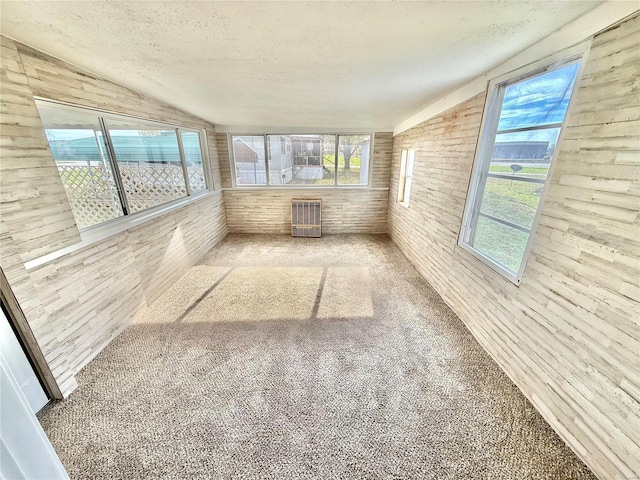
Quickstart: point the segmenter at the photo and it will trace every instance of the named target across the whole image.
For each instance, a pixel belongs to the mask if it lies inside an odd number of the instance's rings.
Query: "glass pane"
[[[568,104],[571,96],[579,66],[577,62],[555,70],[522,80],[506,87],[504,99],[499,121],[498,131],[508,129],[528,127],[563,122]]]
[[[276,135],[268,135],[267,138],[269,157],[270,184],[275,185],[280,185],[292,183],[293,178],[292,157],[292,144],[290,136]]]
[[[338,184],[345,185],[366,185],[368,182],[368,169],[370,153],[371,135],[339,135],[338,168]]]
[[[480,211],[484,213],[530,229],[533,223],[542,191],[543,185],[539,184],[514,180],[514,181],[488,177],[486,183]]]
[[[60,106],[38,101],[37,105],[45,130],[46,135],[78,228],[82,229],[122,216],[123,211],[114,178],[103,141],[97,115],[80,109]]]
[[[192,194],[206,189],[206,182],[204,172],[200,139],[198,132],[187,131],[181,130],[181,136],[185,160],[187,168],[189,183]]]
[[[265,149],[263,136],[232,136],[232,145],[237,185],[266,185]]]
[[[335,165],[336,161],[335,156],[335,147],[336,135],[323,135],[323,149],[322,147],[323,154],[322,160],[323,164],[323,178],[317,181],[316,184],[333,185],[335,184]]]
[[[269,154],[269,163],[270,181],[272,185],[333,185],[334,179],[335,135],[323,135],[310,134],[306,135],[267,135]]]
[[[499,174],[505,174],[520,177],[534,178],[544,180],[547,176],[550,164],[560,131],[560,127],[503,134],[497,134],[493,149],[489,172]]]
[[[404,202],[405,200],[406,173],[407,164],[408,150],[406,149],[401,150],[400,168],[397,199],[398,202]]]
[[[108,120],[109,131],[131,214],[149,208],[186,196],[186,188],[177,139],[176,130],[153,126],[134,119]]]
[[[526,233],[494,221],[490,219],[479,216],[473,244],[474,248],[506,267],[515,273],[519,271],[529,235]]]
[[[286,183],[294,184],[317,185],[330,185],[334,184],[335,146],[335,135],[321,135],[310,134],[306,135],[291,135],[292,165],[292,180]]]

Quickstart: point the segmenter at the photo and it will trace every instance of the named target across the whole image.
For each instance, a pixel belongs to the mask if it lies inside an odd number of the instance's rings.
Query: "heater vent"
[[[321,237],[321,199],[292,199],[291,210],[292,237]]]

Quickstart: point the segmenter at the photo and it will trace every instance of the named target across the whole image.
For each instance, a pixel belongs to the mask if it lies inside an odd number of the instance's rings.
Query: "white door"
[[[36,413],[40,410],[48,403],[49,399],[13,330],[4,310],[0,309],[2,314],[0,320],[0,351],[13,375],[17,381],[33,412]]]
[[[27,401],[4,356],[4,349],[0,353],[0,479],[25,480],[45,479],[50,480],[69,480],[68,476],[56,453]]]

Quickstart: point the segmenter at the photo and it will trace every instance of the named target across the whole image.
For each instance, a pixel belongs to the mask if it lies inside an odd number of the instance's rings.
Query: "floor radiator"
[[[322,203],[320,199],[292,199],[291,208],[291,228],[293,237],[321,237],[321,205]]]

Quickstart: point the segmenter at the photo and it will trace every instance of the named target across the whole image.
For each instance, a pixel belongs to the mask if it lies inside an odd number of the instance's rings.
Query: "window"
[[[75,219],[79,228],[84,228],[123,216],[124,210],[120,199],[113,169],[108,157],[102,129],[98,117],[91,112],[79,111],[59,107],[43,102],[36,102],[45,128],[45,133]]]
[[[480,259],[515,283],[519,283],[526,264],[526,258],[541,205],[540,199],[543,194],[579,69],[579,60],[574,57],[503,82],[490,84],[485,116],[459,243]]]
[[[266,185],[266,175],[265,152],[264,136],[258,135],[252,136],[232,136],[232,147],[236,177],[236,184],[240,186],[247,185]]]
[[[286,135],[234,135],[230,137],[233,164],[232,169],[235,173],[235,185],[281,186],[287,185],[306,186],[368,185],[369,161],[372,135],[298,134]]]
[[[371,140],[371,135],[339,135],[338,162],[338,185],[366,185],[368,182],[368,169]]]
[[[186,196],[186,183],[175,129],[160,128],[132,119],[119,120],[109,118],[106,123],[115,155],[130,213],[134,213]]]
[[[270,185],[302,185],[311,184],[318,185],[334,183],[335,135],[267,135],[269,165],[269,179]]]
[[[411,186],[412,174],[415,156],[415,150],[411,150],[403,149],[401,155],[400,176],[399,181],[397,202],[408,208],[409,204]]]
[[[162,123],[61,104],[55,102],[37,99],[36,103],[44,126],[49,145],[79,229],[85,229],[122,216],[129,215],[205,190],[207,185],[204,174],[200,132],[172,126]]]
[[[195,193],[206,190],[207,186],[204,170],[202,151],[199,132],[191,130],[180,129],[182,145],[189,183],[191,193]]]

